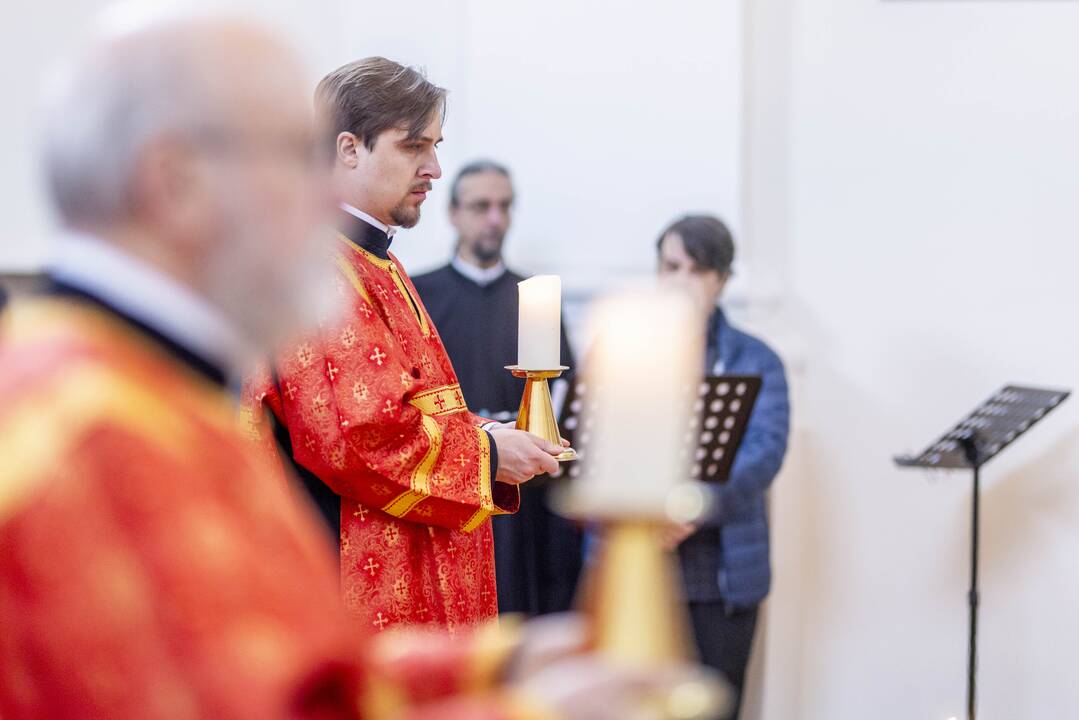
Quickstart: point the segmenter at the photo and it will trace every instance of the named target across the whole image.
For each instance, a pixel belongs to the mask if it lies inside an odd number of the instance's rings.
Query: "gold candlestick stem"
[[[660,544],[662,525],[655,521],[625,519],[606,522],[603,527],[600,555],[584,584],[581,604],[591,623],[591,648],[611,662],[637,670],[662,672],[694,661],[688,614],[677,590],[682,585],[671,555],[663,551]],[[731,701],[729,689],[716,672],[699,666],[674,687],[651,698],[650,709],[654,716],[670,720],[713,720],[723,714]]]
[[[516,377],[525,379],[526,383],[515,428],[527,431],[557,445],[561,445],[562,441],[554,411],[549,386],[549,380],[557,378],[569,367],[562,366],[556,369],[546,370],[529,370],[514,366],[505,367]],[[577,453],[572,448],[568,448],[554,458],[561,462],[577,460]]]

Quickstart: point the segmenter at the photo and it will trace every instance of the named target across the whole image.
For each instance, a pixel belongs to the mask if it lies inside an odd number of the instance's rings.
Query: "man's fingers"
[[[557,471],[558,467],[558,462],[553,455],[543,448],[538,448],[542,451],[534,453],[534,461],[533,472],[536,474],[553,473]],[[544,444],[548,446],[552,446],[549,442]]]
[[[540,459],[540,469],[537,474],[543,473],[550,474],[557,472],[559,466],[558,461],[549,455],[543,455]]]
[[[560,444],[551,443],[533,434],[529,433],[529,437],[538,448],[549,455],[558,455],[563,451],[564,447]]]

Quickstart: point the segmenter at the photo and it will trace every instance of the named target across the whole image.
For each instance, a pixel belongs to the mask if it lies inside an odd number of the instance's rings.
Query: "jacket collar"
[[[721,308],[717,306],[708,322],[708,331],[706,343],[706,373],[712,374],[718,362],[728,372],[741,350],[742,343],[739,333],[733,329]]]

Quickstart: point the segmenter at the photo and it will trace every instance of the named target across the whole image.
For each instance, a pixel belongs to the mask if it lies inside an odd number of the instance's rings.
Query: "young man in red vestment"
[[[330,130],[334,199],[339,203],[335,260],[339,273],[337,288],[348,308],[342,321],[324,324],[320,331],[278,356],[275,378],[259,397],[276,418],[278,440],[297,467],[340,543],[342,585],[347,608],[366,626],[382,629],[396,625],[433,624],[453,630],[496,616],[497,604],[490,516],[515,511],[519,504],[517,484],[558,467],[553,457],[563,449],[524,432],[487,422],[469,412],[443,344],[407,274],[389,250],[396,228],[415,226],[431,184],[442,175],[437,158],[446,94],[415,70],[377,56],[345,65],[324,78],[316,91],[316,103]]]
[[[340,606],[333,556],[307,506],[241,432],[225,379],[239,375],[246,358],[299,321],[309,292],[295,269],[319,254],[309,242],[325,204],[304,70],[289,50],[258,28],[235,20],[194,19],[135,23],[122,17],[124,33],[96,43],[63,84],[46,122],[46,175],[66,233],[42,297],[15,299],[0,320],[0,694],[0,718],[195,719],[199,718],[485,720],[538,717],[500,682],[514,679],[560,717],[624,718],[640,684],[581,657],[543,664],[551,633],[531,629],[540,645],[520,645],[510,674],[506,662],[516,643],[499,627],[454,640],[443,634],[357,638]]]

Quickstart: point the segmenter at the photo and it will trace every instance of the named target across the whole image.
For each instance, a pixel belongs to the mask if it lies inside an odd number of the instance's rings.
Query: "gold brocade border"
[[[341,272],[344,274],[358,294],[370,305],[374,307],[371,299],[361,280],[357,275],[354,268],[350,265],[347,259],[341,255],[335,253],[335,263]]]
[[[2,339],[12,347],[20,347],[64,337],[66,333],[76,332],[103,352],[115,351],[118,345],[131,346],[115,359],[117,363],[129,363],[132,355],[137,358],[148,357],[174,371],[178,378],[169,382],[186,382],[201,391],[200,403],[189,402],[184,405],[213,428],[232,433],[237,430],[234,402],[229,393],[214,384],[199,373],[176,361],[171,351],[111,313],[86,302],[73,299],[35,298],[14,300],[6,309],[1,318]],[[139,385],[124,377],[123,372],[98,366],[99,372],[111,372],[115,378],[134,387]],[[183,399],[193,399],[188,392]]]
[[[0,470],[0,520],[16,511],[18,505],[55,470],[55,466],[91,426],[106,422],[114,422],[126,431],[152,442],[164,451],[182,458],[188,445],[181,441],[189,434],[181,417],[154,393],[105,368],[86,365],[68,370],[62,378],[19,402],[0,419],[0,457],[5,458]]]
[[[382,508],[383,511],[395,517],[402,518],[406,515],[423,501],[429,497],[429,495],[411,490],[403,492],[399,495],[391,502]]]
[[[394,517],[403,517],[413,510],[424,500],[430,497],[430,484],[431,474],[440,454],[442,445],[442,433],[441,428],[433,418],[427,415],[421,415],[422,428],[429,441],[428,450],[413,471],[410,480],[411,489],[402,493],[381,509]]]
[[[384,270],[388,270],[393,263],[389,260],[382,259],[366,250],[341,233],[337,234],[338,239],[346,244],[372,264]]]
[[[419,324],[422,333],[425,338],[429,338],[431,333],[430,327],[425,314],[420,308],[420,304],[405,284],[396,265],[397,264],[391,263],[390,268],[391,275],[398,289],[401,293],[403,298],[410,303]]]
[[[410,399],[409,403],[426,415],[435,416],[444,416],[468,410],[458,383],[427,390],[417,394]]]
[[[339,233],[338,238],[359,254],[367,261],[379,268],[390,273],[395,284],[402,296],[410,305],[425,338],[430,337],[431,331],[428,321],[417,300],[405,284],[395,263],[391,260],[385,260],[364,249],[344,235]],[[346,274],[353,285],[371,305],[371,300],[361,282],[347,262],[342,256],[338,255],[338,265]]]
[[[523,642],[523,617],[518,614],[504,614],[478,626],[469,640],[469,648],[466,666],[462,680],[464,692],[472,694],[486,692],[498,687],[499,682],[513,656],[520,648]]]
[[[479,490],[481,502],[481,506],[461,527],[462,532],[471,532],[478,528],[486,519],[496,512],[493,497],[490,456],[491,455],[489,434],[481,428],[476,428],[480,436],[479,445]]]

